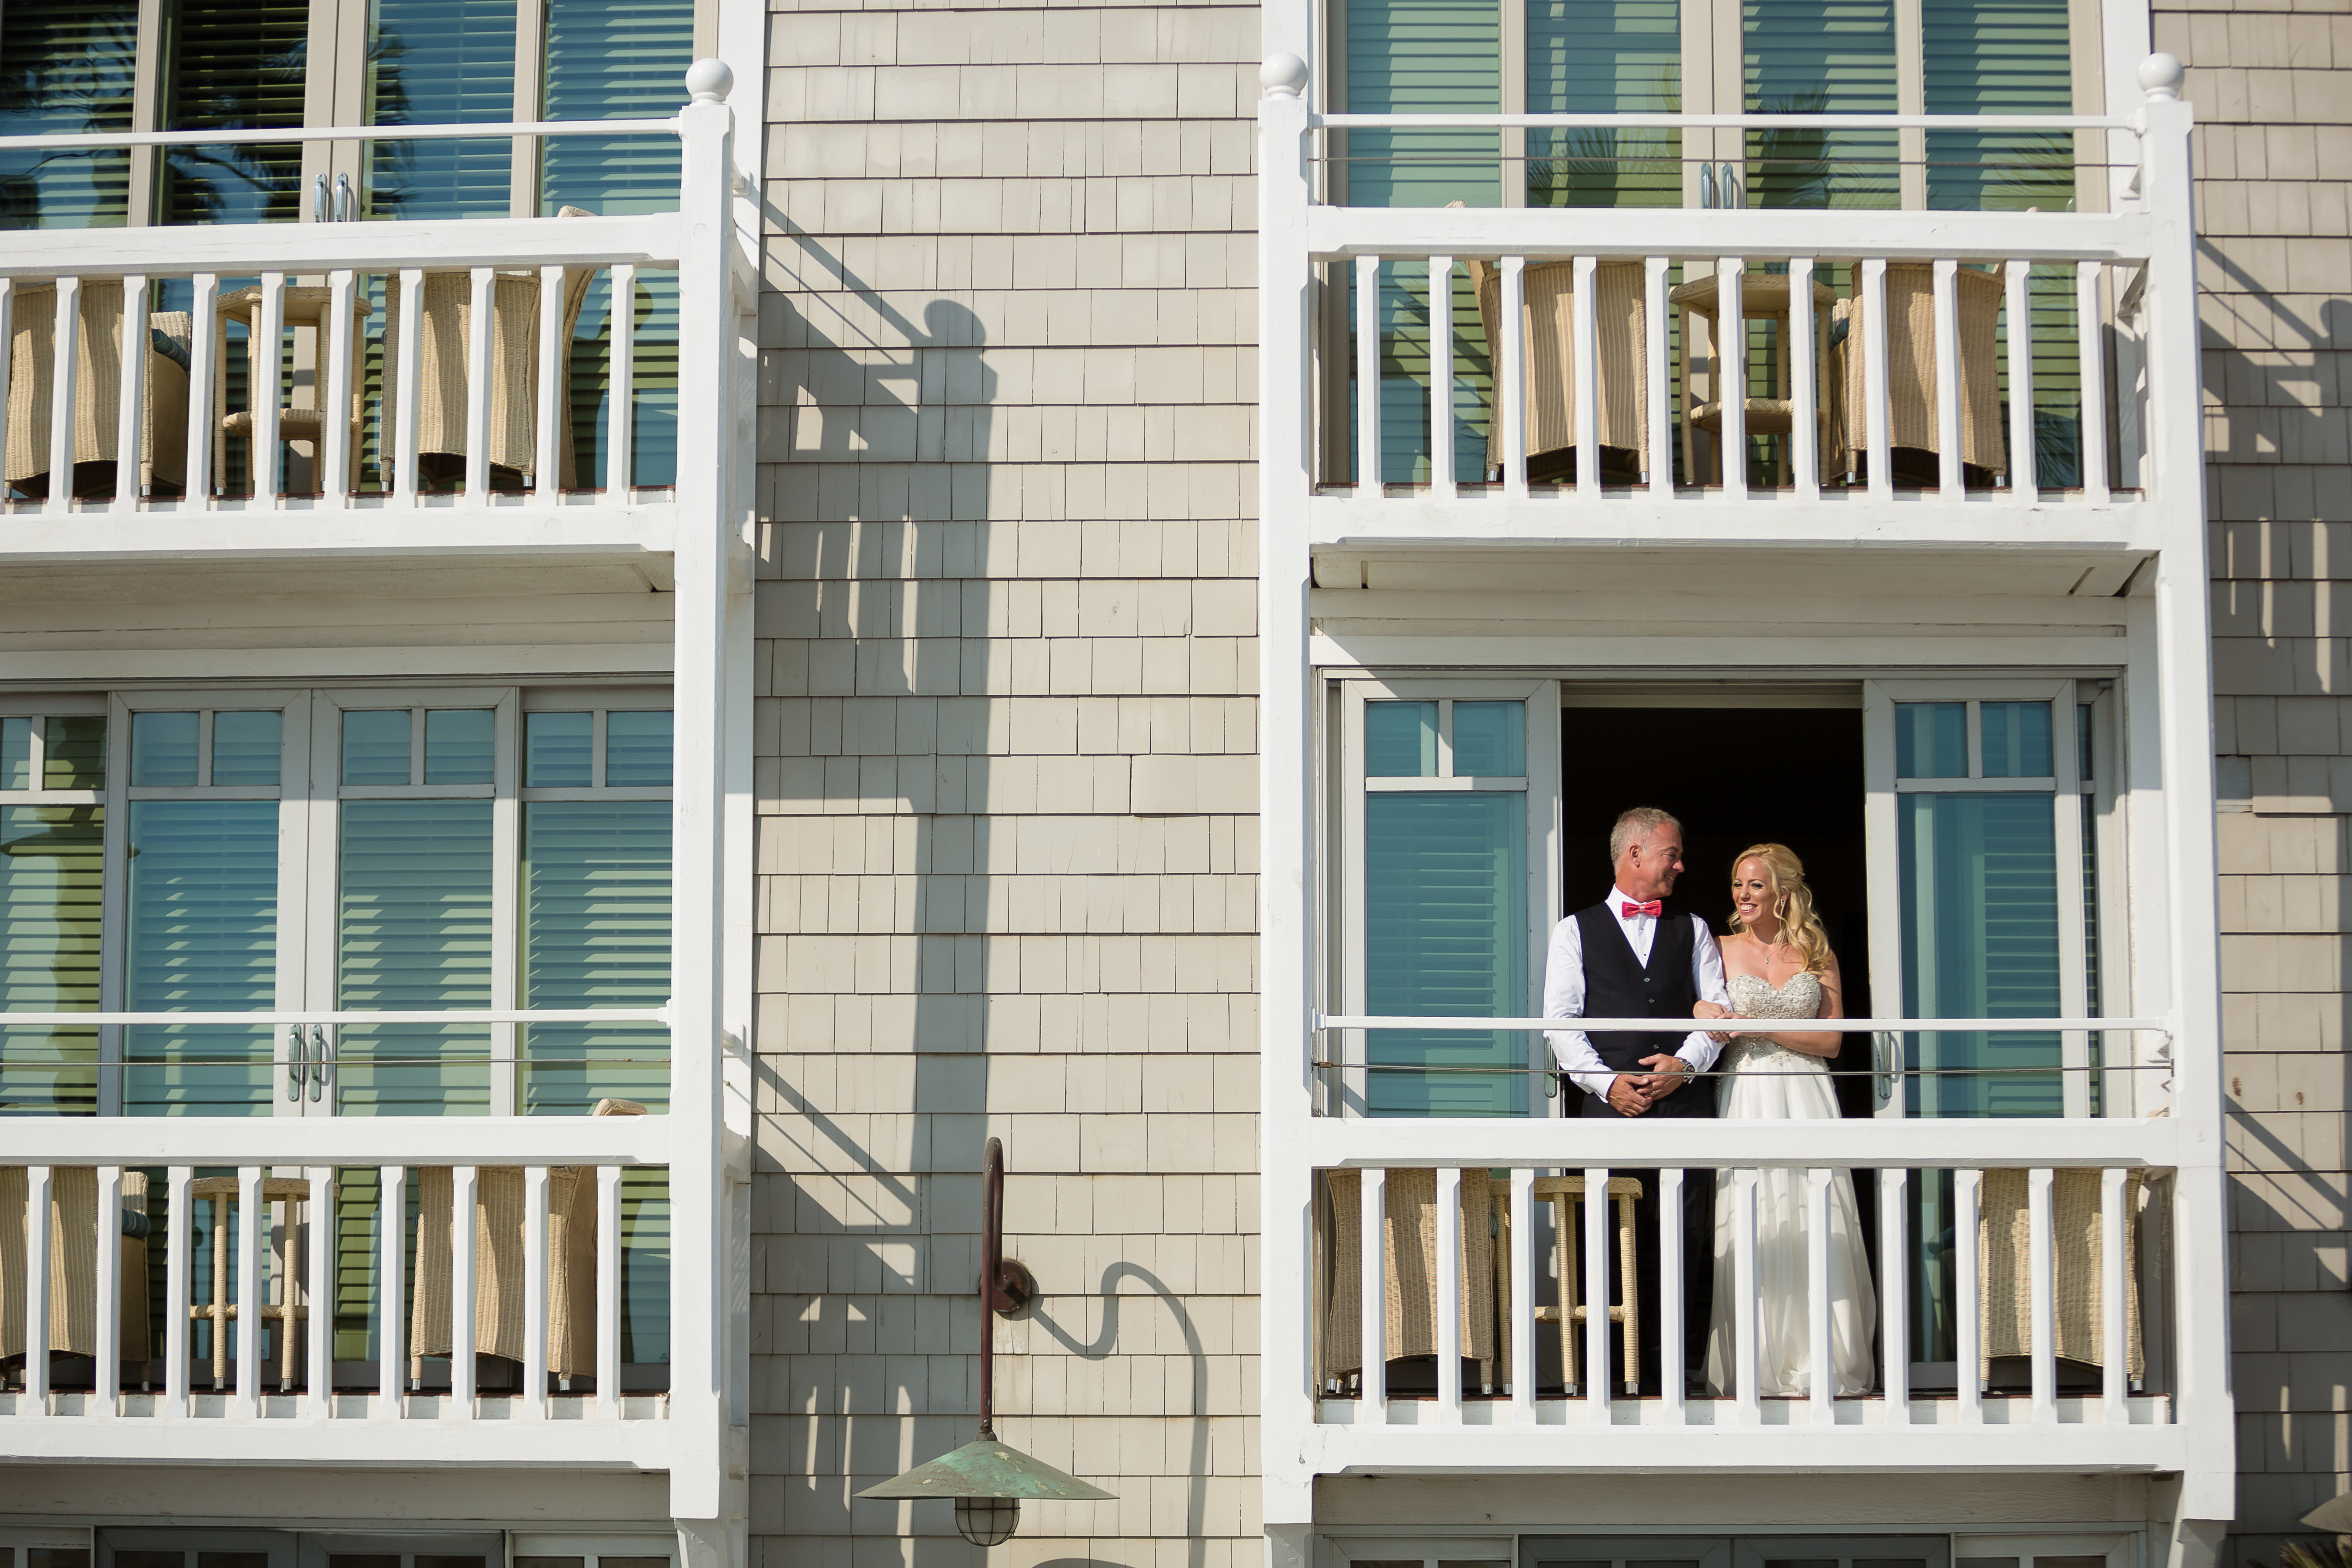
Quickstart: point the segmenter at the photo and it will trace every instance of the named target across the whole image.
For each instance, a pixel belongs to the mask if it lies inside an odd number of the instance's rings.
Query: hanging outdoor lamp
[[[985,1148],[982,1200],[981,1418],[975,1441],[856,1495],[874,1500],[952,1499],[959,1534],[977,1546],[992,1547],[1010,1538],[1018,1526],[1021,1500],[1080,1500],[1113,1499],[1113,1495],[1010,1447],[993,1431],[992,1313],[1010,1317],[1024,1308],[1036,1292],[1034,1279],[1021,1263],[1003,1257],[1003,1155],[1000,1140],[991,1136]]]

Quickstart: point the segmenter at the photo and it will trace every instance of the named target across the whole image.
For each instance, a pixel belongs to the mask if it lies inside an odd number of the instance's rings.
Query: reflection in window
[[[95,1010],[100,1005],[100,901],[103,807],[96,805],[0,806],[0,1009],[28,1012]],[[0,1028],[0,1113],[95,1114],[97,1034],[94,1028],[26,1026]]]
[[[121,132],[131,131],[138,10],[136,0],[14,0],[0,11],[0,135]],[[115,227],[126,223],[130,153],[121,149],[0,151],[0,229]]]
[[[268,1011],[277,1004],[278,805],[273,801],[139,800],[131,805],[125,1005],[131,1012]],[[267,1026],[142,1026],[125,1029],[124,1112],[134,1115],[269,1115],[273,1031]]]
[[[1743,0],[1745,110],[1761,114],[1891,113],[1897,110],[1895,11],[1892,0]],[[1763,207],[1894,208],[1899,201],[1895,132],[1750,129],[1747,133],[1750,205]]]
[[[370,20],[366,121],[373,125],[509,123],[514,118],[516,6],[513,0],[372,0]],[[510,209],[512,142],[507,137],[367,142],[366,201],[372,216],[417,219],[506,216]]]
[[[173,131],[299,129],[304,121],[310,5],[303,0],[166,0],[161,58],[164,63],[164,129]],[[163,221],[173,224],[291,222],[299,219],[300,143],[291,142],[169,149],[162,158],[160,207]]]
[[[1365,705],[1365,773],[1368,777],[1433,777],[1437,775],[1438,703],[1381,701]]]
[[[416,1010],[480,1008],[490,1005],[492,803],[488,800],[378,800],[343,803],[340,886],[338,1006],[347,1009]],[[488,1026],[471,1023],[341,1026],[339,1076],[340,1109],[343,1114],[486,1114],[488,1108]]]
[[[658,1006],[670,992],[671,805],[664,800],[530,802],[524,807],[522,1006],[538,1009]],[[535,1025],[526,1027],[524,1100],[527,1111],[585,1114],[600,1097],[631,1098],[660,1111],[668,1102],[668,1032],[657,1026]]]
[[[1897,778],[1963,778],[1968,776],[1967,708],[1965,701],[1929,703],[1896,703],[1895,710]]]
[[[2055,775],[2052,726],[2052,705],[2047,702],[1984,702],[1979,706],[1984,778],[2050,778]]]

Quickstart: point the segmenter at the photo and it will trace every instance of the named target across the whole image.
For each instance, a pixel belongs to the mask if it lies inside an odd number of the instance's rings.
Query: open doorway
[[[1686,869],[1672,901],[1724,932],[1732,857],[1756,841],[1779,840],[1803,860],[1820,914],[1841,964],[1847,1016],[1870,1016],[1863,710],[1853,707],[1570,706],[1561,715],[1564,908],[1572,912],[1600,900],[1608,891],[1608,835],[1619,813],[1643,804],[1672,811],[1685,825]],[[1854,1034],[1834,1062],[1840,1106],[1845,1117],[1873,1115],[1869,1037]]]

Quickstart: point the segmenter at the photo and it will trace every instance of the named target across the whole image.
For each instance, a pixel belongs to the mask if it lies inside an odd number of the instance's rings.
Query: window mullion
[[[1923,0],[1894,0],[1895,41],[1896,105],[1898,114],[1915,115],[1926,113]],[[1924,209],[1927,205],[1927,134],[1922,129],[1905,129],[1898,131],[1899,205],[1905,209]]]
[[[134,70],[131,131],[147,133],[160,128],[163,0],[140,0]],[[130,155],[125,221],[126,226],[147,226],[152,223],[154,211],[154,179],[159,153],[152,149],[134,149]]]
[[[127,960],[127,910],[129,866],[127,787],[130,764],[130,708],[120,694],[110,696],[101,845],[100,1006],[102,1011],[122,1011],[126,991],[123,970]],[[96,1107],[100,1117],[122,1114],[124,1037],[122,1026],[102,1026],[99,1030]],[[44,725],[37,719],[33,730],[33,753],[37,769],[41,765]],[[37,770],[33,781],[39,784],[42,775]]]

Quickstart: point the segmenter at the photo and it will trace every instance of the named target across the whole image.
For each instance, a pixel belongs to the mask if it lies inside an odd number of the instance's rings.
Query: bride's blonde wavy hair
[[[1792,850],[1774,841],[1752,845],[1736,857],[1731,870],[1736,881],[1741,865],[1751,858],[1763,863],[1771,885],[1776,912],[1781,923],[1782,938],[1797,952],[1808,972],[1824,971],[1832,952],[1826,932],[1814,910],[1812,893],[1805,879],[1803,864]],[[1735,907],[1727,923],[1732,933],[1743,933],[1747,930]]]

